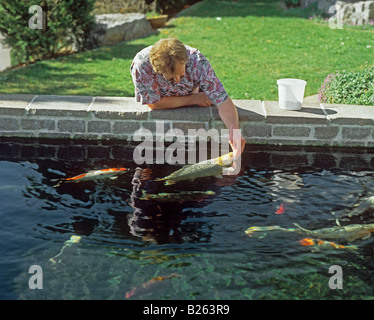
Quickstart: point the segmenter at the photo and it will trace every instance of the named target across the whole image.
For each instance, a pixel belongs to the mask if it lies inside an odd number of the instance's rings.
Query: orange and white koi
[[[354,250],[358,250],[358,247],[354,245],[349,245],[347,246],[338,244],[333,242],[321,240],[321,239],[320,239],[305,238],[301,240],[300,239],[299,244],[303,246],[309,246],[316,247],[319,249],[339,249]]]
[[[76,183],[86,181],[91,181],[105,179],[114,179],[118,178],[118,176],[126,172],[128,168],[107,168],[109,169],[93,170],[72,177],[60,180],[54,187],[60,186],[62,182],[63,183],[76,182]]]
[[[355,224],[344,226],[336,226],[329,228],[325,228],[314,230],[310,230],[303,228],[295,223],[293,224],[299,229],[299,233],[305,233],[310,236],[317,237],[315,238],[320,238],[332,240],[342,240],[352,242],[358,239],[368,239],[374,231],[374,224]]]
[[[167,276],[161,276],[155,277],[148,281],[144,283],[139,286],[134,288],[130,291],[127,292],[125,297],[127,299],[137,294],[139,294],[144,291],[148,290],[148,289],[156,284],[168,279],[177,278],[175,277],[180,277],[182,276],[175,273],[173,273]]]
[[[278,231],[287,232],[292,232],[301,234],[305,234],[312,237],[333,240],[341,240],[350,242],[354,241],[358,239],[368,239],[374,231],[374,224],[356,224],[345,226],[336,226],[332,227],[313,230],[309,230],[302,227],[295,223],[293,224],[298,228],[285,228],[278,226],[272,226],[260,227],[254,226],[249,228],[244,232],[250,236],[256,236],[264,237],[268,232]]]

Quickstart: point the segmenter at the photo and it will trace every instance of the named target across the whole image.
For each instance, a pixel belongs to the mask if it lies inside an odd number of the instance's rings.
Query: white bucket
[[[279,106],[281,109],[292,110],[300,110],[302,107],[303,100],[305,89],[307,82],[303,80],[297,79],[277,79],[279,98]]]

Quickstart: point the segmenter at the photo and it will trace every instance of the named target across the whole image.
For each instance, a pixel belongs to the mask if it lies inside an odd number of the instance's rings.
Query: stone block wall
[[[140,128],[150,130],[155,141],[157,125],[165,134],[171,129],[178,129],[179,134],[183,134],[187,142],[189,133],[194,135],[198,129],[217,129],[219,133],[225,133],[220,129],[227,129],[220,118],[216,107],[201,108],[197,107],[189,107],[170,110],[153,110],[136,102],[134,98],[75,96],[35,95],[12,95],[0,94],[0,137],[63,139],[102,141],[120,140],[132,143],[134,133]],[[315,146],[374,147],[374,108],[369,106],[356,106],[312,103],[304,102],[302,110],[298,111],[292,111],[280,109],[277,101],[243,100],[233,100],[238,109],[241,131],[248,144]]]
[[[270,150],[268,146],[259,144],[249,146],[243,156],[242,164],[248,168],[264,166],[268,169],[275,169],[284,168],[290,170],[303,168],[336,169],[348,169],[353,171],[372,170],[374,162],[374,149],[369,149],[345,148],[305,146],[272,146]],[[0,160],[6,160],[11,159],[21,160],[46,159],[77,160],[87,159],[93,162],[103,159],[123,160],[126,161],[133,158],[134,149],[136,145],[130,145],[123,141],[108,141],[104,140],[98,141],[75,140],[33,139],[13,139],[9,140],[0,138]]]

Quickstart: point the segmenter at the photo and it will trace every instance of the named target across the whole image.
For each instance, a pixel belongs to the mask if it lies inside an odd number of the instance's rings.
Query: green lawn
[[[337,29],[330,29],[328,24],[299,17],[300,12],[296,10],[286,12],[280,8],[278,1],[264,0],[251,1],[247,0],[226,1],[220,0],[205,0],[186,11],[183,16],[170,21],[167,27],[161,30],[159,34],[115,45],[60,58],[55,60],[39,62],[30,66],[0,73],[0,93],[66,94],[102,96],[134,96],[134,89],[129,70],[132,59],[138,51],[162,38],[171,36],[179,39],[186,44],[199,49],[210,61],[232,99],[247,99],[278,100],[276,80],[280,78],[299,78],[308,81],[305,96],[316,94],[327,74],[340,70],[358,70],[364,66],[374,66],[374,30],[361,30],[345,27],[341,30]]]

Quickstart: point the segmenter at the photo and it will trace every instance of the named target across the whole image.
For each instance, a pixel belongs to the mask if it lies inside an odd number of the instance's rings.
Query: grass
[[[242,0],[231,1],[215,0],[206,0],[189,9],[181,16],[170,21],[168,26],[155,35],[126,42],[48,61],[39,62],[29,66],[0,73],[0,93],[62,94],[104,96],[134,96],[134,89],[129,70],[133,58],[138,51],[162,38],[169,37],[176,37],[186,44],[199,49],[209,60],[232,99],[247,99],[278,100],[276,80],[280,78],[299,78],[308,81],[305,96],[317,93],[326,76],[330,73],[343,70],[358,70],[364,66],[369,67],[374,65],[374,29],[360,30],[354,28],[330,29],[328,24],[308,19],[305,11],[295,10],[284,11],[279,5],[279,1],[263,0],[250,1]]]

